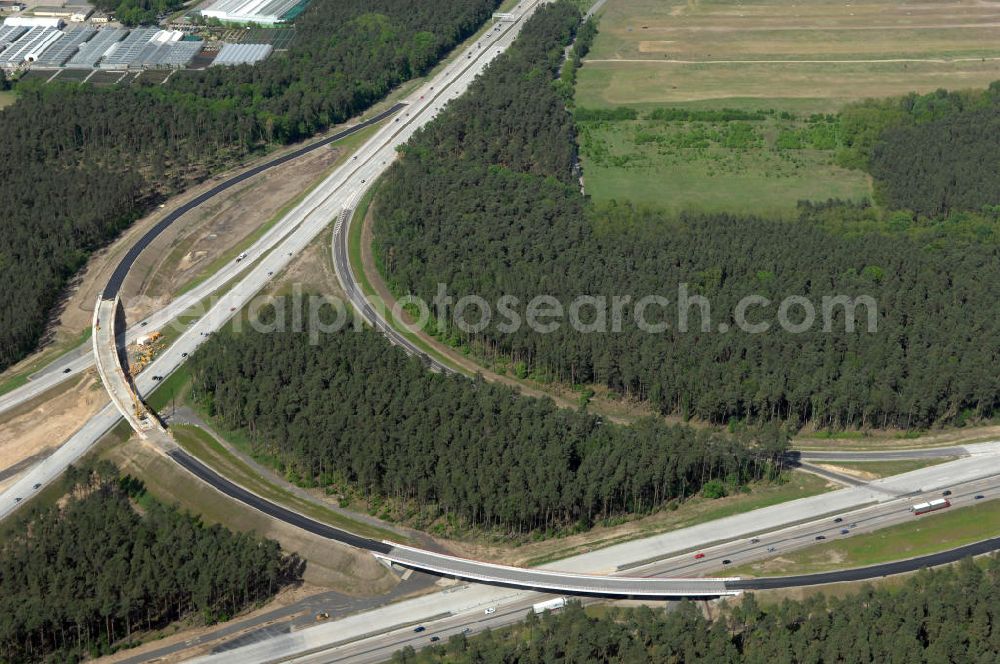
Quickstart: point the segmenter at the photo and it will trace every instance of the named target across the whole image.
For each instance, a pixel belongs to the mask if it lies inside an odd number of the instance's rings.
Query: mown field
[[[14,92],[10,91],[0,91],[0,109],[11,104],[15,101],[16,97]]]
[[[609,0],[603,11],[598,37],[579,74],[577,101],[584,106],[691,104],[704,107],[784,108],[789,110],[831,112],[849,100],[930,91],[938,88],[981,87],[1000,77],[1000,46],[995,37],[1000,21],[1000,6],[968,0],[949,2],[900,3],[887,0],[870,0],[861,3],[824,0],[797,1],[789,0]]]
[[[792,216],[799,200],[824,200],[831,198],[859,201],[871,196],[869,179],[863,172],[846,170],[834,164],[835,151],[839,144],[837,123],[785,115],[769,114],[753,121],[667,121],[644,119],[625,121],[579,121],[580,141],[586,192],[598,202],[623,201],[662,208],[674,213],[684,211],[747,213],[775,216]]]

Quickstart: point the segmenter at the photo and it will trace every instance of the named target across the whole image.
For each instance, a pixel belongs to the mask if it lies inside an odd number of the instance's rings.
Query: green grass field
[[[803,138],[813,131],[829,134],[828,139],[835,141],[834,124],[768,116],[760,121],[703,122],[642,120],[580,123],[580,144],[586,192],[597,202],[624,201],[665,209],[674,213],[685,211],[746,213],[776,216],[792,216],[799,200],[823,200],[834,198],[859,201],[871,196],[867,175],[835,166],[832,146],[820,143],[821,150]]]
[[[0,108],[3,108],[12,104],[16,101],[16,94],[12,91],[0,91]]]
[[[693,102],[708,107],[786,108],[803,111],[831,112],[850,100],[960,87],[983,87],[1000,76],[1000,44],[996,40],[991,6],[971,0],[917,5],[879,0],[846,3],[838,0],[609,0],[601,14],[600,33],[579,74],[578,102],[584,106],[657,105]]]
[[[929,554],[986,539],[1000,534],[1000,501],[992,500],[974,506],[959,508],[920,517],[871,533],[847,537],[813,546],[772,559],[727,570],[727,574],[735,576],[770,576],[788,574],[803,574],[870,565]]]

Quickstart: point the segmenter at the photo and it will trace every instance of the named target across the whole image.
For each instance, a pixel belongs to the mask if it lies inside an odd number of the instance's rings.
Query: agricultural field
[[[126,82],[139,83],[161,84],[169,77],[173,70],[161,69],[159,70],[147,70],[143,71],[129,81]]]
[[[831,198],[860,201],[872,195],[869,180],[864,172],[847,170],[834,164],[835,152],[839,144],[839,124],[830,116],[801,117],[788,113],[743,114],[746,119],[717,119],[695,112],[689,115],[695,119],[653,119],[678,116],[660,111],[632,120],[608,121],[578,121],[585,190],[597,203],[624,200],[677,213],[682,211],[742,213],[792,217],[799,200],[824,200]]]
[[[777,108],[803,112],[832,112],[851,100],[949,88],[983,87],[1000,78],[999,5],[975,0],[912,3],[883,0],[852,2],[825,0],[609,0],[602,12],[600,32],[578,76],[577,103],[586,107],[687,105],[715,108]]]
[[[62,83],[78,83],[83,81],[91,74],[92,70],[88,69],[62,69],[59,73],[55,80]]]
[[[16,99],[16,94],[11,91],[0,91],[0,108],[3,108],[9,105],[14,103]]]
[[[90,84],[102,87],[114,85],[122,81],[127,76],[127,72],[106,70],[99,70],[94,72],[87,81]]]
[[[49,80],[54,74],[58,73],[56,71],[48,70],[30,69],[22,74],[19,79],[22,81],[39,81],[43,82]]]

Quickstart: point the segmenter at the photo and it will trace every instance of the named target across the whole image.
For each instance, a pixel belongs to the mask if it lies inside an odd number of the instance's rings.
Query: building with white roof
[[[36,27],[44,27],[60,29],[65,25],[65,21],[61,18],[57,17],[31,16],[12,16],[4,19],[3,25],[8,26],[27,27],[31,28]]]
[[[271,25],[283,22],[286,15],[303,2],[301,0],[218,0],[200,12],[205,18],[213,18],[223,22],[238,23],[252,23],[266,25]]]

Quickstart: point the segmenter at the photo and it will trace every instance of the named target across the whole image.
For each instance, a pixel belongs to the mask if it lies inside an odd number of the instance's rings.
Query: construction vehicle
[[[136,341],[137,346],[134,354],[134,358],[130,363],[130,373],[133,377],[139,374],[153,359],[155,354],[158,349],[155,344],[164,337],[160,331],[154,331],[139,337]]]

